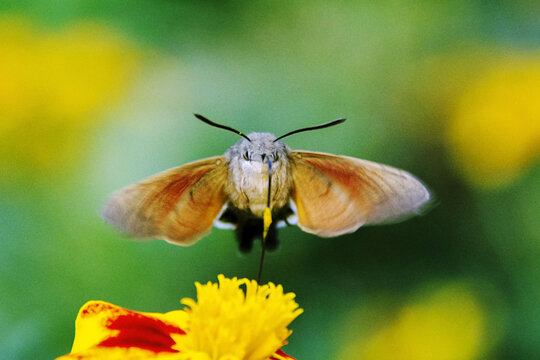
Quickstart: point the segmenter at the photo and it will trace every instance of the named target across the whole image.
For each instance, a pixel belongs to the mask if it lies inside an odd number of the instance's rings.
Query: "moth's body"
[[[276,137],[269,133],[252,133],[247,136],[252,140],[242,139],[228,149],[224,156],[228,167],[227,176],[228,180],[225,184],[224,191],[228,201],[222,214],[217,218],[216,226],[231,227],[235,229],[240,250],[244,252],[251,250],[253,242],[256,238],[261,238],[263,231],[263,216],[267,205],[273,216],[274,222],[271,226],[266,241],[267,248],[274,249],[278,246],[276,226],[286,221],[291,221],[294,214],[289,205],[292,186],[292,179],[289,158],[290,149],[283,143],[279,141],[275,141]],[[271,171],[270,201],[268,203],[269,179],[269,171]]]
[[[285,144],[279,141],[273,142],[277,138],[269,133],[250,133],[249,137],[252,142],[242,139],[226,151],[225,158],[228,164],[228,179],[224,189],[228,199],[233,206],[241,210],[249,210],[254,216],[262,218],[267,204],[268,190],[268,175],[269,167],[267,159],[271,161],[271,180],[270,209],[283,207],[288,204],[290,197],[290,191],[292,187],[292,177],[288,159],[290,150]]]
[[[405,171],[384,165],[351,157],[290,149],[279,139],[298,132],[322,128],[341,123],[344,119],[314,127],[296,130],[277,138],[270,133],[252,133],[247,136],[238,131],[196,115],[201,120],[211,125],[235,132],[243,138],[227,150],[224,155],[192,162],[163,172],[126,187],[114,194],[104,210],[104,219],[137,238],[161,238],[178,245],[188,246],[205,236],[214,225],[227,225],[235,229],[241,250],[247,251],[251,248],[254,238],[263,238],[263,217],[267,217],[267,207],[271,215],[272,223],[267,227],[266,248],[275,248],[277,244],[276,224],[296,222],[302,230],[323,237],[333,237],[356,231],[361,225],[394,222],[419,212],[430,199],[430,193],[419,180]]]

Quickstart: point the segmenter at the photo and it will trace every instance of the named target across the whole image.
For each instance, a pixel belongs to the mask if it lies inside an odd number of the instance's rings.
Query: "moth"
[[[210,125],[236,133],[243,137],[222,155],[193,162],[167,170],[124,188],[113,194],[104,209],[104,220],[139,239],[160,238],[177,245],[189,246],[208,234],[213,226],[231,228],[235,230],[240,250],[245,252],[250,250],[255,239],[263,239],[263,249],[273,250],[278,246],[277,228],[283,225],[297,224],[303,231],[322,237],[333,237],[353,232],[363,225],[394,222],[418,213],[430,199],[430,193],[422,182],[407,172],[396,168],[357,158],[310,151],[292,150],[280,140],[298,132],[325,128],[342,123],[346,119],[340,119],[317,126],[299,129],[277,137],[269,133],[255,132],[247,135],[230,127],[215,123],[201,115],[195,114],[198,119]]]

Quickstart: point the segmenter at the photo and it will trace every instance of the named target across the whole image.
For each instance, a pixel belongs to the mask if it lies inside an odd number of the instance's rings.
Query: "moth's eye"
[[[249,154],[247,151],[243,153],[243,156],[244,160],[249,160]]]

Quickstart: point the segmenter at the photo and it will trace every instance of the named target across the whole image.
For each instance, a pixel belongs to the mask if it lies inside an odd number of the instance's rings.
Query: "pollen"
[[[263,221],[263,239],[265,240],[269,229],[272,222],[272,217],[270,209],[267,207],[266,207],[264,212]]]
[[[286,342],[292,331],[286,327],[303,311],[294,300],[295,293],[283,293],[283,286],[270,283],[259,286],[255,280],[228,278],[222,275],[218,275],[219,284],[209,282],[205,285],[196,282],[197,294],[197,301],[189,298],[182,299],[182,303],[186,306],[184,311],[189,315],[186,329],[186,335],[175,335],[176,347],[179,352],[179,359],[204,360],[263,360],[271,358]]]

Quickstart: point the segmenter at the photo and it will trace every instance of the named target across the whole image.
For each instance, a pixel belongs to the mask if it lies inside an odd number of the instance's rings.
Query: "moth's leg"
[[[279,247],[278,230],[276,224],[277,223],[272,223],[269,228],[266,239],[265,240],[265,246],[266,250],[270,251],[274,251],[275,250]],[[262,239],[262,235],[261,233],[261,237]]]
[[[255,238],[262,236],[263,223],[262,219],[245,217],[240,217],[236,230],[236,234],[240,251],[244,253],[251,252]]]

